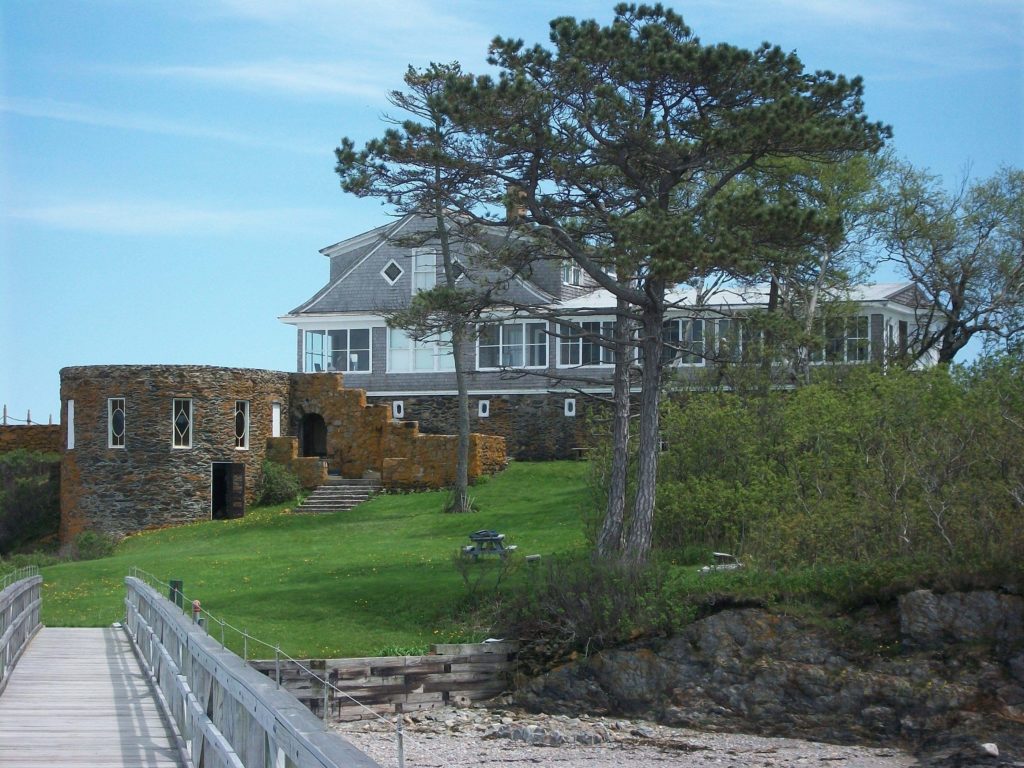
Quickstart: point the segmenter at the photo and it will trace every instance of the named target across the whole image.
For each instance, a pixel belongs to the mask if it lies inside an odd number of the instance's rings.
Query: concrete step
[[[359,479],[355,480],[336,477],[330,477],[327,484],[318,487],[296,508],[296,512],[317,513],[325,513],[349,510],[365,501],[380,490],[380,485],[376,481]]]

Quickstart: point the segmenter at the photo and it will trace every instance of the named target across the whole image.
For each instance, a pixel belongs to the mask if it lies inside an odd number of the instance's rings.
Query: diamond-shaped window
[[[388,282],[393,285],[401,276],[403,272],[402,268],[394,261],[392,260],[384,268],[381,273]]]

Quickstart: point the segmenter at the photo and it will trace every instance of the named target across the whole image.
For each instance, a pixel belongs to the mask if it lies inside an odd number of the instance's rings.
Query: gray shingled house
[[[478,244],[454,247],[463,280],[495,287],[495,305],[467,357],[473,431],[506,436],[510,455],[526,459],[568,456],[581,445],[580,418],[589,408],[587,393],[608,392],[612,365],[611,353],[596,338],[611,333],[615,301],[574,265],[553,260],[535,260],[525,272],[511,275],[481,261]],[[406,306],[416,292],[433,286],[445,278],[439,253],[415,235],[432,226],[428,220],[410,215],[320,250],[330,263],[327,285],[279,320],[296,328],[298,372],[336,371],[344,374],[346,384],[366,390],[369,401],[389,402],[396,418],[417,420],[424,432],[455,432],[455,381],[451,348],[443,338],[418,342],[400,329],[386,327],[385,313]],[[911,343],[916,328],[913,284],[892,283],[858,287],[846,298],[851,314],[824,330],[826,342],[814,362],[848,364],[878,362]],[[729,339],[732,356],[740,354],[748,340],[736,320],[745,312],[766,306],[764,289],[723,289],[693,312],[693,298],[683,291],[673,297],[677,306],[665,327],[665,338],[676,347],[671,363],[683,377],[717,364],[724,340]],[[572,320],[576,329],[558,323],[559,316]],[[585,374],[588,382],[571,381],[576,374]],[[551,315],[540,319],[523,308]]]

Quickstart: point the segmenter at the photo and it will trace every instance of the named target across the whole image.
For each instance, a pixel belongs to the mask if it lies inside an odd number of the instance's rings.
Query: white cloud
[[[263,62],[200,66],[175,66],[132,68],[131,73],[185,79],[209,84],[261,91],[268,89],[295,95],[348,96],[377,99],[386,91],[386,85],[377,71],[363,70],[348,64],[310,63],[278,60]]]
[[[288,208],[223,210],[162,201],[112,200],[78,200],[7,208],[4,214],[8,219],[64,230],[113,235],[187,235],[192,237],[243,232],[266,232],[285,228],[289,230],[328,225],[337,217],[337,211],[312,208]]]
[[[48,119],[104,127],[227,142],[245,146],[274,148],[302,154],[323,154],[323,148],[306,147],[292,142],[277,142],[250,134],[218,129],[165,118],[109,110],[85,104],[48,99],[0,98],[0,111],[25,117]]]

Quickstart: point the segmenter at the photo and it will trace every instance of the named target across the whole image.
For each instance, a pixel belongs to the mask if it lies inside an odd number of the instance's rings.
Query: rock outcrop
[[[582,713],[639,716],[667,724],[705,729],[796,736],[841,743],[899,743],[930,753],[997,743],[1001,756],[986,764],[1010,764],[1024,755],[1024,597],[987,591],[941,595],[924,590],[905,595],[893,609],[868,609],[833,622],[811,622],[757,608],[724,611],[694,623],[674,638],[608,651],[565,665],[522,685],[517,701],[528,709],[574,715]]]

